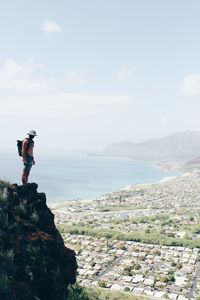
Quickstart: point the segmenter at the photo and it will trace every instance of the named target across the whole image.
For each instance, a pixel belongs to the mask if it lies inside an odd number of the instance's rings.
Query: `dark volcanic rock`
[[[4,187],[2,181],[0,184],[0,278],[0,300],[67,300],[66,288],[71,283],[75,283],[77,265],[74,251],[65,247],[63,240],[54,223],[54,216],[46,204],[46,197],[44,193],[37,193],[37,184],[33,183],[22,186],[15,185]]]

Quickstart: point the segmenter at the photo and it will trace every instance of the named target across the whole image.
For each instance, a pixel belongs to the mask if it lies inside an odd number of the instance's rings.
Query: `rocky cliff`
[[[5,184],[4,182],[0,182],[0,300],[67,300],[66,288],[71,283],[75,283],[77,265],[74,251],[65,247],[63,240],[54,223],[54,216],[46,204],[46,197],[44,193],[37,193],[37,184],[33,183],[22,186]]]

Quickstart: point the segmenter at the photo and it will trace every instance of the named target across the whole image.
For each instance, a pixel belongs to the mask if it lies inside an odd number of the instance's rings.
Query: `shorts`
[[[33,157],[28,155],[26,155],[26,163],[24,163],[24,171],[26,171],[30,172],[31,169],[33,164]]]

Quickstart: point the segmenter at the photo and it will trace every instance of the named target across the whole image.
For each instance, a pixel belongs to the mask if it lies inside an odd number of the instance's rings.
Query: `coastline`
[[[118,193],[116,192],[123,191],[129,191],[137,187],[149,187],[156,184],[160,184],[177,178],[182,176],[187,173],[186,172],[183,167],[184,166],[183,162],[169,161],[168,162],[164,161],[145,161],[134,159],[130,157],[122,157],[118,156],[114,158],[124,159],[124,158],[132,161],[139,162],[146,162],[155,168],[157,168],[165,172],[175,172],[180,174],[172,175],[166,175],[159,180],[145,182],[143,183],[133,183],[126,186],[109,191],[105,193],[103,193],[98,196],[91,198],[78,198],[80,199],[72,198],[54,202],[51,202],[49,205],[52,207],[59,205],[69,204],[69,202],[84,203],[90,203],[91,201],[95,201],[103,199],[109,194]],[[105,156],[108,158],[113,158],[112,156]]]
[[[175,179],[181,176],[167,176],[162,179],[158,181],[151,182],[145,183],[132,184],[125,187],[126,188],[119,189],[123,191],[124,190],[128,191],[134,187],[142,187],[149,186],[162,183]]]
[[[50,209],[54,209],[58,206],[64,206],[68,204],[73,202],[80,203],[88,204],[92,202],[98,201],[102,199],[105,199],[106,196],[110,194],[126,191],[128,192],[138,188],[149,188],[153,186],[162,184],[163,183],[167,183],[167,182],[176,180],[178,178],[188,176],[192,174],[192,172],[186,172],[179,175],[173,176],[166,176],[161,179],[162,180],[144,183],[141,183],[131,184],[120,189],[113,191],[107,193],[95,198],[87,199],[69,199],[64,201],[58,202],[53,202],[49,204]]]

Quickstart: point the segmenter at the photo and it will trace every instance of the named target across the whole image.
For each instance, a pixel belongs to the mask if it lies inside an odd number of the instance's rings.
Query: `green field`
[[[105,229],[103,228],[97,229],[87,225],[87,226],[82,224],[81,226],[73,225],[60,224],[56,226],[60,232],[63,233],[77,234],[91,236],[99,238],[103,238],[120,240],[129,241],[133,241],[145,243],[161,245],[170,246],[180,246],[194,248],[200,248],[200,238],[193,240],[185,238],[181,239],[182,238],[167,237],[159,233],[159,231],[155,230],[148,233],[144,231],[140,230],[133,232],[129,232],[127,233],[118,231],[111,229]]]
[[[67,299],[70,300],[145,300],[149,299],[148,297],[136,296],[131,293],[112,291],[105,289],[101,288],[97,288],[93,289],[93,288],[84,287],[76,283],[77,284],[71,285],[68,288],[68,295]]]

